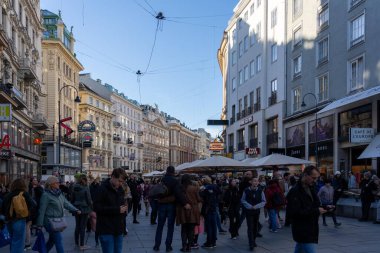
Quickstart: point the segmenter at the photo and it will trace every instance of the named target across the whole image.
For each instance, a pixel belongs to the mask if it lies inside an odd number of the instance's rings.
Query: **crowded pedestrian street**
[[[338,217],[343,226],[335,229],[332,223],[325,227],[322,226],[322,219],[320,219],[320,232],[319,243],[316,247],[318,253],[345,253],[349,252],[362,253],[378,253],[380,246],[379,237],[380,225],[369,222],[359,222],[355,219]],[[123,240],[123,252],[140,253],[153,252],[154,238],[156,229],[156,225],[150,225],[149,219],[142,210],[138,217],[140,224],[133,224],[131,214],[127,218],[128,235]],[[277,233],[270,233],[268,227],[262,214],[259,220],[265,224],[262,230],[263,237],[257,239],[258,247],[254,249],[256,253],[289,252],[293,252],[295,243],[292,239],[291,231],[291,227],[284,227]],[[248,252],[248,245],[246,231],[246,223],[244,222],[240,230],[240,236],[235,240],[231,240],[229,233],[222,234],[218,234],[217,238],[217,247],[213,249],[205,249],[201,248],[192,251],[196,253],[211,252],[236,252]],[[69,224],[68,228],[63,233],[63,237],[65,252],[70,253],[78,253],[83,252],[75,248],[74,237],[75,219],[71,215],[67,216]],[[87,253],[94,253],[101,252],[101,247],[95,248],[94,232],[85,235],[91,249],[83,251]],[[175,226],[173,245],[173,252],[178,252],[181,247],[180,226]],[[8,248],[1,248],[0,253],[10,252]],[[201,235],[199,241],[202,244],[205,240],[205,235]],[[222,226],[227,230],[228,224]],[[166,234],[166,228],[164,228],[164,239]],[[54,248],[49,252],[56,253]],[[166,252],[164,248],[159,252]]]

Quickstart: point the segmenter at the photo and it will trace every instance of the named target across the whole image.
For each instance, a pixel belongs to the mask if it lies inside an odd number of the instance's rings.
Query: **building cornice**
[[[79,70],[79,71],[83,71],[84,69],[83,65],[79,62],[79,61],[63,44],[59,39],[43,39],[42,42],[42,48],[43,50],[46,46],[46,49],[52,49],[48,46],[51,46],[59,50],[65,54],[76,66]]]

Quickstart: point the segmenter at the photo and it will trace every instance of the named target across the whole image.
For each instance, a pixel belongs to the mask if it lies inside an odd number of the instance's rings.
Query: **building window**
[[[244,143],[245,137],[245,130],[244,128],[237,131],[238,144],[237,142],[238,151],[244,150],[245,148],[245,141]]]
[[[294,19],[301,15],[302,13],[302,0],[293,0],[293,17]]]
[[[297,28],[293,31],[293,47],[296,48],[298,46],[302,43],[302,28],[301,26]]]
[[[237,60],[236,51],[233,51],[232,54],[232,65],[235,65]]]
[[[250,77],[253,77],[255,73],[255,66],[254,61],[253,59],[250,63]]]
[[[328,99],[328,75],[326,74],[321,76],[317,78],[318,92],[318,101],[321,102],[322,102]]]
[[[351,90],[353,90],[358,89],[363,87],[364,85],[364,77],[363,79],[364,73],[364,58],[365,57],[361,56],[350,62],[350,72]]]
[[[249,68],[247,64],[244,68],[244,81],[247,81],[249,78]]]
[[[93,105],[93,97],[89,97],[89,104],[92,105]]]
[[[275,79],[271,81],[271,92],[272,94],[277,92],[277,87],[278,89],[277,84],[277,79]]]
[[[239,59],[243,54],[244,48],[243,47],[243,43],[241,40],[239,43]]]
[[[249,47],[249,39],[248,35],[244,37],[244,51],[247,51]]]
[[[233,78],[232,81],[232,91],[235,91],[236,87],[236,78]]]
[[[261,4],[261,0],[257,0],[257,6],[258,8]]]
[[[300,54],[299,56],[293,59],[294,73],[293,73],[295,78],[296,77],[300,75],[301,74],[302,64],[302,57]]]
[[[350,25],[351,41],[351,46],[353,46],[360,42],[364,40],[365,32],[365,17],[363,13],[362,15],[351,21]]]
[[[244,21],[247,21],[248,19],[248,12],[247,10],[244,14]]]
[[[261,22],[259,22],[256,26],[256,36],[258,42],[261,38]]]
[[[321,64],[327,61],[328,61],[329,47],[328,41],[328,37],[326,37],[324,38],[318,42],[317,50],[318,60],[318,64]]]
[[[329,20],[329,11],[328,4],[325,4],[319,12],[318,15],[318,20],[319,28],[321,29],[327,26],[328,26]]]
[[[262,60],[261,55],[258,55],[256,58],[256,73],[260,72],[262,67]]]
[[[249,96],[250,100],[250,105],[252,111],[254,104],[254,92],[252,92],[254,91],[250,92]]]
[[[250,32],[250,46],[253,46],[256,42],[256,35],[254,31],[253,32],[253,28]]]
[[[349,0],[349,5],[350,9],[354,7],[363,1],[361,0]]]
[[[256,89],[256,102],[255,111],[257,111],[261,109],[261,88],[259,87],[257,88]]]
[[[244,74],[243,70],[240,70],[239,73],[239,85],[242,85],[244,81]]]
[[[272,9],[271,16],[271,28],[275,27],[277,23],[277,9],[276,7],[273,11]]]
[[[254,11],[254,3],[252,3],[250,7],[250,15],[253,15]]]
[[[234,45],[237,41],[237,33],[235,28],[232,33],[233,41]]]
[[[278,54],[277,53],[277,44],[273,44],[271,47],[271,61],[272,63],[276,61],[277,61]]]
[[[299,88],[295,88],[292,93],[293,107],[293,112],[296,112],[300,110],[301,108],[301,89]]]

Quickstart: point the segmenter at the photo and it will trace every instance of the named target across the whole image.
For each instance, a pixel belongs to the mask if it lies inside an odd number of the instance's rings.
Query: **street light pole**
[[[61,161],[61,140],[61,91],[65,88],[70,87],[74,88],[77,94],[76,98],[75,98],[74,102],[79,103],[81,102],[79,95],[78,89],[75,86],[71,85],[64,85],[64,86],[60,88],[59,92],[58,109],[59,110],[58,115],[59,119],[58,124],[58,145],[57,143],[58,151],[58,164],[60,167]]]
[[[315,143],[315,152],[316,166],[318,169],[318,142],[317,131],[318,133],[317,126],[317,115],[318,101],[316,95],[313,93],[306,93],[303,97],[301,106],[304,107],[306,106],[306,104],[304,100],[307,95],[312,95],[313,98],[314,96],[315,102],[315,133],[314,137]]]

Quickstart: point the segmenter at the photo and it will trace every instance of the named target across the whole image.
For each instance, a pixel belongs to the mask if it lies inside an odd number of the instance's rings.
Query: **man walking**
[[[141,199],[141,194],[139,190],[139,186],[141,182],[138,180],[136,175],[132,173],[131,178],[128,182],[128,186],[129,186],[132,197],[132,205],[133,211],[132,209],[133,219],[133,223],[138,224],[137,217],[138,210]]]
[[[163,228],[165,224],[166,220],[168,220],[167,236],[165,241],[166,247],[166,252],[172,251],[172,244],[174,229],[175,218],[176,202],[188,209],[192,207],[186,203],[186,199],[182,191],[178,180],[174,176],[175,172],[175,168],[172,166],[168,166],[165,175],[162,179],[161,183],[165,185],[168,191],[165,197],[158,199],[158,223],[155,236],[155,244],[153,248],[154,251],[159,251],[160,244],[161,244]]]
[[[122,253],[123,235],[126,230],[125,221],[126,214],[128,207],[124,200],[124,195],[125,193],[122,186],[124,184],[127,177],[125,170],[119,168],[113,170],[110,180],[109,178],[101,185],[94,202],[94,209],[97,215],[97,219],[96,230],[99,235],[99,237],[103,253]]]
[[[315,183],[319,176],[319,172],[317,168],[313,166],[308,166],[304,169],[302,177],[292,191],[291,197],[290,195],[289,209],[292,221],[292,230],[293,238],[296,244],[294,253],[315,253],[315,245],[318,243],[319,229],[318,221],[319,215],[328,212],[320,206],[320,202],[314,187]]]

